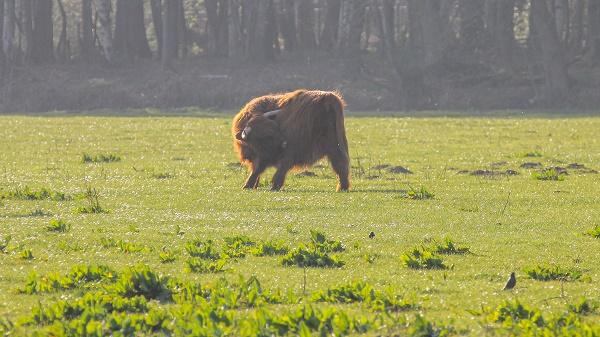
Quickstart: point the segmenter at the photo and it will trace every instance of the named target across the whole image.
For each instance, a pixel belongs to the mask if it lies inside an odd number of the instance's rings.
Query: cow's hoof
[[[336,189],[337,192],[348,192],[349,190],[349,186],[342,186],[338,185]]]

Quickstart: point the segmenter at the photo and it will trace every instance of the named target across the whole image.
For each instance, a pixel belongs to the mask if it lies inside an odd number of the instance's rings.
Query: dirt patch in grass
[[[474,176],[492,177],[497,176],[512,176],[517,175],[520,173],[519,172],[511,169],[503,170],[495,170],[480,169],[476,170],[472,170],[474,171],[466,170],[461,170],[456,173],[461,174],[468,174]]]
[[[401,166],[395,166],[393,167],[389,167],[388,170],[390,173],[399,174],[413,174],[413,172],[406,168]]]
[[[535,168],[541,168],[543,165],[541,163],[537,162],[526,162],[522,164],[519,166],[522,168],[528,169]]]

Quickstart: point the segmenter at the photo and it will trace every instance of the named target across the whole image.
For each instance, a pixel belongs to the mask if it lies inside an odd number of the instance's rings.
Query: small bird
[[[369,238],[372,239],[375,237],[375,234],[372,230],[369,235]]]
[[[503,289],[504,290],[510,290],[514,288],[516,284],[516,279],[515,272],[511,272],[510,276]]]

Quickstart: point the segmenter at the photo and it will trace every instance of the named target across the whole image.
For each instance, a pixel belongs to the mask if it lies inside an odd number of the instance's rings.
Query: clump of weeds
[[[433,249],[436,253],[440,254],[451,255],[461,255],[470,253],[470,248],[466,247],[460,246],[454,242],[451,238],[446,237],[442,242],[435,242]]]
[[[34,258],[33,253],[31,249],[25,248],[27,249],[22,249],[19,253],[19,258],[23,259],[24,260],[31,260]]]
[[[33,189],[28,186],[23,187],[25,188],[16,188],[15,190],[6,192],[0,193],[0,199],[32,200],[41,200],[64,201],[72,199],[70,196],[62,192],[54,191],[47,188]]]
[[[164,246],[162,250],[159,254],[159,259],[161,263],[165,264],[174,262],[176,259],[176,253],[172,250],[170,250],[165,247]]]
[[[443,262],[442,258],[438,256],[436,252],[427,248],[422,247],[418,248],[415,248],[408,252],[400,256],[402,263],[409,268],[414,269],[447,269],[447,266]]]
[[[297,247],[285,255],[281,262],[285,266],[290,266],[294,265],[300,267],[324,267],[337,268],[342,267],[345,263],[335,256],[330,256],[329,253],[334,252],[342,252],[346,249],[341,242],[333,240],[329,240],[323,233],[316,230],[310,230],[311,240],[308,244],[301,244]]]
[[[212,261],[211,260],[207,260],[200,258],[191,257],[186,261],[186,265],[185,267],[188,272],[197,273],[219,273],[225,270],[226,259],[220,259]]]
[[[433,193],[428,190],[423,186],[419,188],[415,188],[411,186],[405,195],[406,198],[416,200],[425,200],[432,199],[435,197],[434,193]]]
[[[87,153],[83,153],[82,158],[82,162],[85,163],[108,163],[117,162],[121,161],[121,157],[113,154],[104,154],[92,155]]]
[[[107,213],[107,210],[102,207],[99,200],[100,196],[99,192],[94,188],[88,186],[82,196],[82,199],[85,200],[86,205],[83,205],[76,208],[75,211],[76,214],[90,214]]]
[[[550,281],[554,280],[569,281],[574,281],[578,280],[583,276],[582,272],[576,269],[572,268],[567,269],[559,266],[542,266],[538,265],[538,266],[524,268],[524,272],[532,279],[540,281]]]
[[[600,225],[597,225],[592,229],[586,232],[585,234],[590,236],[594,238],[600,238]]]
[[[64,233],[68,232],[71,228],[71,225],[59,219],[52,219],[46,227],[46,230],[52,232],[60,233]]]
[[[565,179],[565,175],[560,173],[559,171],[554,168],[549,168],[541,171],[535,172],[532,173],[532,177],[537,180],[550,181],[562,181]]]

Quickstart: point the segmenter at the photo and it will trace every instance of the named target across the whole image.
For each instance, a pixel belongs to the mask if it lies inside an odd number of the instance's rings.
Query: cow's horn
[[[272,110],[274,111],[269,111],[263,114],[263,116],[268,118],[275,117],[279,112],[280,114],[281,110]]]

